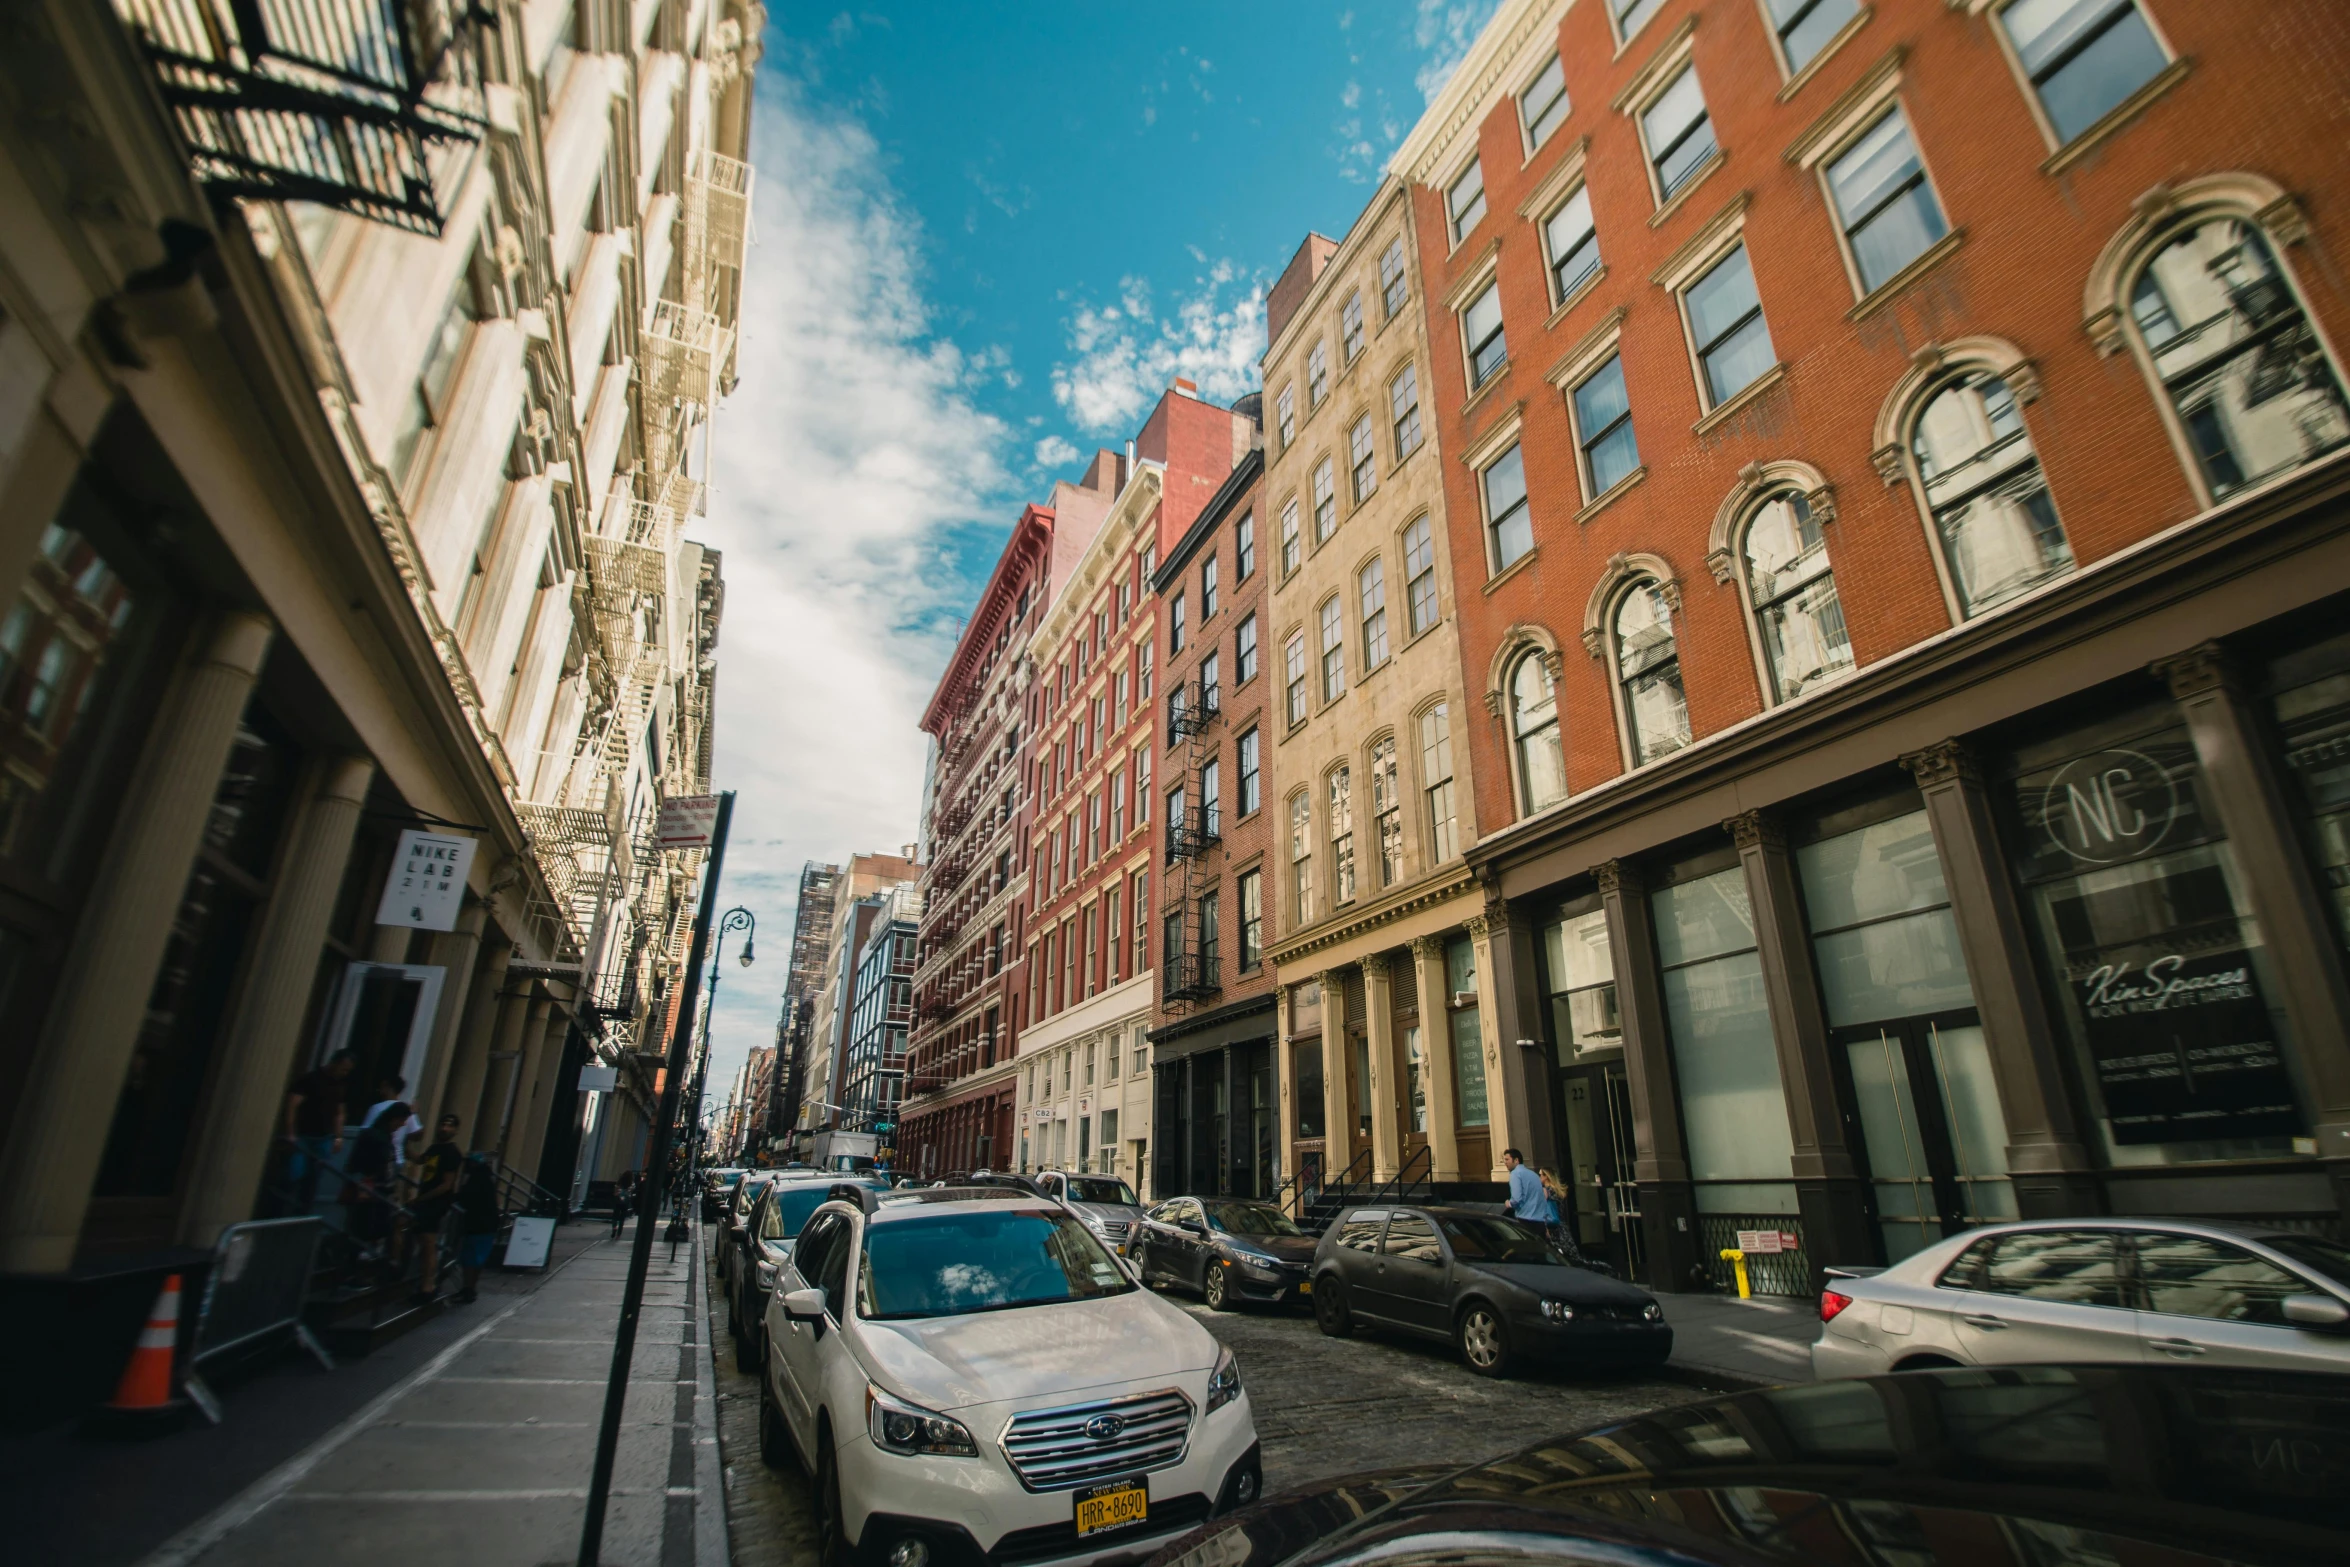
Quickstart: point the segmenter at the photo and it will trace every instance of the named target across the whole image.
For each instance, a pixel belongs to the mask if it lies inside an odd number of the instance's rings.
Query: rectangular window
[[[1544,222],[1545,250],[1549,259],[1554,301],[1562,302],[1598,270],[1601,260],[1587,186],[1581,188]]]
[[[1857,143],[1828,166],[1827,179],[1865,292],[1876,289],[1943,237],[1947,228],[1902,113],[1896,106],[1863,135]]]
[[[1364,566],[1358,575],[1358,584],[1364,667],[1368,671],[1385,661],[1389,650],[1386,624],[1383,559],[1375,558]]]
[[[1089,865],[1098,861],[1103,853],[1102,833],[1104,824],[1103,799],[1099,790],[1088,795],[1086,812],[1088,852],[1086,861]]]
[[[1453,772],[1447,704],[1439,703],[1420,716],[1419,730],[1431,863],[1442,864],[1456,854]]]
[[[2094,125],[2168,65],[2167,57],[2134,0],[2018,0],[2000,11],[2000,19],[2060,141],[2069,142]]]
[[[1239,737],[1237,748],[1238,774],[1238,812],[1243,817],[1254,814],[1261,805],[1260,732],[1252,727]]]
[[[1200,699],[1203,710],[1212,713],[1219,711],[1221,702],[1220,659],[1218,652],[1211,651],[1202,658],[1199,665]]]
[[[1349,433],[1349,453],[1354,504],[1361,505],[1375,491],[1377,483],[1375,451],[1371,417],[1367,412],[1359,417]]]
[[[1295,414],[1294,387],[1286,384],[1278,394],[1276,401],[1277,428],[1281,445],[1285,449],[1293,442],[1295,430]]]
[[[1153,690],[1153,675],[1155,648],[1153,643],[1146,641],[1136,645],[1136,699],[1138,707],[1150,700]]]
[[[1127,721],[1129,710],[1129,673],[1120,669],[1113,678],[1113,710],[1115,727],[1123,728]]]
[[[1203,624],[1214,617],[1219,608],[1219,566],[1217,557],[1211,554],[1202,563],[1200,572],[1201,594],[1200,619]]]
[[[1113,985],[1119,982],[1121,970],[1120,958],[1123,932],[1120,916],[1120,890],[1114,884],[1105,894],[1103,924],[1105,952],[1105,984]]]
[[[1687,290],[1684,298],[1704,377],[1709,406],[1718,406],[1768,371],[1776,362],[1745,246],[1741,243]]]
[[[1474,160],[1454,182],[1447,193],[1447,206],[1453,243],[1457,246],[1480,222],[1486,211],[1486,198],[1480,160]]]
[[[1531,551],[1534,543],[1520,446],[1514,442],[1502,455],[1482,471],[1481,480],[1496,572],[1503,569]]]
[[[1325,601],[1320,613],[1322,699],[1326,703],[1334,701],[1345,692],[1342,606],[1336,597]]]
[[[1311,804],[1309,795],[1302,791],[1291,798],[1289,810],[1289,849],[1292,865],[1293,924],[1302,926],[1311,920],[1313,895],[1311,835]]]
[[[1859,11],[1859,0],[1767,0],[1773,27],[1777,35],[1790,73],[1801,71]]]
[[[1377,742],[1372,754],[1370,771],[1375,830],[1378,850],[1381,888],[1393,886],[1400,877],[1402,869],[1401,802],[1396,741],[1390,734]]]
[[[1765,1215],[1796,1212],[1791,1172],[1792,1149],[1744,868],[1736,866],[1653,892],[1651,901],[1668,1023],[1682,1085],[1683,1115],[1699,1211]]]
[[[1098,907],[1090,901],[1083,910],[1082,921],[1084,942],[1083,992],[1089,996],[1095,992],[1098,954],[1097,925]],[[1085,1083],[1088,1087],[1092,1086],[1094,1065],[1093,1051],[1090,1045],[1087,1051]]]
[[[1252,612],[1241,621],[1236,633],[1236,684],[1244,685],[1255,678],[1258,672],[1258,624],[1256,615]]]
[[[1630,415],[1628,393],[1620,358],[1617,354],[1576,387],[1573,396],[1577,434],[1584,464],[1589,499],[1596,499],[1632,473],[1640,464]]]
[[[1307,715],[1306,658],[1305,638],[1301,632],[1291,637],[1285,647],[1286,714],[1288,723],[1293,726],[1303,721]]]
[[[1320,1040],[1308,1038],[1296,1041],[1292,1048],[1297,1130],[1299,1138],[1319,1138],[1325,1135],[1324,1085],[1322,1080]]]
[[[1261,965],[1264,951],[1261,873],[1253,869],[1238,878],[1237,888],[1240,913],[1240,936],[1239,967],[1244,972],[1253,971]]]
[[[1187,637],[1186,598],[1184,594],[1178,592],[1170,599],[1169,622],[1169,643],[1171,656],[1183,650]]]
[[[1149,817],[1148,807],[1151,797],[1151,770],[1152,764],[1150,748],[1146,745],[1134,753],[1135,796],[1135,819],[1138,828],[1148,824]]]
[[[1507,363],[1507,351],[1497,281],[1488,284],[1462,315],[1462,329],[1469,362],[1471,390],[1480,388]]]
[[[1399,463],[1418,449],[1423,441],[1415,366],[1408,364],[1390,385],[1391,422],[1396,458]]]
[[[1462,1126],[1486,1126],[1490,1117],[1479,1013],[1474,1001],[1477,980],[1474,942],[1464,937],[1449,941],[1446,952],[1447,989],[1452,998],[1466,998],[1465,1003],[1448,1009],[1448,1023],[1456,1080],[1456,1115]]]
[[[1641,115],[1643,135],[1655,173],[1659,202],[1667,200],[1682,189],[1718,148],[1694,66],[1685,66],[1675,79]]]
[[[1148,967],[1148,909],[1149,871],[1142,870],[1134,873],[1131,894],[1134,973],[1139,974]]]
[[[1311,484],[1317,543],[1325,542],[1334,530],[1336,520],[1334,470],[1332,459],[1324,457],[1313,470]]]
[[[1357,290],[1350,294],[1341,310],[1341,343],[1343,361],[1351,364],[1363,351],[1365,341],[1362,296]]]
[[[1235,526],[1236,582],[1246,582],[1256,571],[1256,527],[1252,513],[1244,513]]]
[[[1386,316],[1391,319],[1402,310],[1408,299],[1408,288],[1405,272],[1404,246],[1401,238],[1395,238],[1381,255],[1379,266],[1379,284]]]
[[[1410,634],[1415,638],[1434,624],[1438,617],[1437,589],[1435,581],[1431,522],[1423,517],[1414,521],[1405,532],[1405,560],[1407,575],[1408,618]]]
[[[1217,981],[1220,956],[1220,898],[1218,893],[1210,891],[1199,899],[1199,931],[1198,948],[1201,978],[1211,985]]]
[[[1178,786],[1166,792],[1166,822],[1171,840],[1174,834],[1187,830],[1190,825],[1187,815],[1188,793],[1184,787]],[[1167,856],[1171,861],[1176,855],[1177,849],[1170,843]]]
[[[1326,398],[1328,391],[1328,373],[1326,344],[1318,339],[1309,351],[1307,366],[1307,406],[1310,411],[1319,407]]]
[[[1301,542],[1298,503],[1294,497],[1285,503],[1282,511],[1280,537],[1281,568],[1285,578],[1297,570],[1301,559]]]
[[[1109,825],[1110,841],[1114,845],[1122,841],[1125,835],[1126,813],[1126,771],[1122,767],[1112,772],[1108,783],[1109,799]]]
[[[1203,765],[1200,774],[1200,794],[1203,828],[1209,837],[1221,836],[1221,773],[1219,760],[1211,759]]]
[[[1340,766],[1327,779],[1328,817],[1332,872],[1332,900],[1334,908],[1352,902],[1356,894],[1356,886],[1351,804],[1351,769]]]
[[[1519,95],[1520,118],[1529,149],[1540,147],[1567,117],[1570,108],[1561,59],[1554,55],[1535,78]]]

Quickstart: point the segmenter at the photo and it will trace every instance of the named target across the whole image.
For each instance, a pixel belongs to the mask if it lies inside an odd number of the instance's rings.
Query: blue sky
[[[1263,341],[1262,294],[1309,228],[1341,234],[1372,191],[1386,159],[1489,15],[1493,0],[1207,3],[1170,6],[917,4],[848,9],[772,1],[753,134],[758,178],[735,393],[719,414],[709,517],[693,533],[724,553],[727,594],[718,679],[717,779],[740,796],[721,905],[742,902],[759,918],[761,962],[746,972],[729,959],[713,1029],[710,1097],[721,1100],[748,1047],[772,1039],[800,866],[915,838],[926,746],[915,722],[1019,505],[1076,472],[1094,446],[1122,444],[1172,377],[1188,374],[1219,402],[1252,388]]]

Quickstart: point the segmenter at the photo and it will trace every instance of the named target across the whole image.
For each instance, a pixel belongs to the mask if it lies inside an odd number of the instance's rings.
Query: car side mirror
[[[2286,1321],[2301,1328],[2338,1329],[2350,1322],[2350,1306],[2332,1296],[2312,1292],[2285,1297],[2281,1304]]]
[[[821,1289],[809,1287],[786,1292],[781,1298],[786,1318],[793,1322],[821,1322],[825,1313],[825,1296]]]
[[[1204,1222],[1196,1218],[1184,1217],[1178,1221],[1181,1228],[1190,1233],[1203,1236],[1207,1233]]]

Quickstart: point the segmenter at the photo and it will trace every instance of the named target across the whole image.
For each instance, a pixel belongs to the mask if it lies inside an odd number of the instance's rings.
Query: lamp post
[[[716,931],[708,982],[709,999],[703,1022],[700,1052],[687,1105],[690,1125],[686,1182],[674,1226],[682,1229],[684,1205],[694,1192],[696,1171],[704,1140],[702,1105],[707,1073],[711,1026],[722,969],[723,945],[727,934],[738,929],[750,932],[738,961],[747,968],[755,961],[755,916],[744,906],[736,906],[723,914]]]

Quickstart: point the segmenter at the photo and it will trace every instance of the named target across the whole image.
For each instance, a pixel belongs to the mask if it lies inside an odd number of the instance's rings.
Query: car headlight
[[[1660,1302],[1650,1301],[1643,1309],[1643,1319],[1653,1323],[1663,1321],[1664,1316]]]
[[[1212,1414],[1221,1407],[1236,1400],[1242,1393],[1242,1384],[1236,1358],[1229,1348],[1220,1348],[1217,1361],[1209,1379],[1206,1412]]]
[[[867,1395],[869,1432],[876,1446],[900,1455],[978,1456],[978,1448],[969,1430],[954,1419],[901,1402],[869,1386]]]
[[[1575,1319],[1576,1312],[1572,1304],[1563,1301],[1544,1299],[1540,1306],[1541,1313],[1546,1319],[1556,1322],[1569,1322]]]
[[[1281,1276],[1278,1266],[1273,1259],[1243,1254],[1238,1259],[1245,1274],[1253,1279],[1268,1282],[1278,1282]]]

